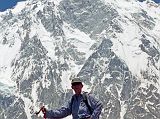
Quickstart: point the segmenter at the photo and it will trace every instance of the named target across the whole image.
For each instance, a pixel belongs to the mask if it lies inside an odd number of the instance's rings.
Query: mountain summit
[[[47,108],[52,109],[59,107],[72,97],[73,92],[70,87],[70,77],[73,73],[79,76],[84,83],[84,88],[92,93],[103,102],[104,108],[100,119],[160,119],[160,30],[160,5],[150,1],[145,1],[141,2],[136,0],[29,0],[18,3],[14,9],[10,9],[4,12],[0,12],[0,100],[0,119],[28,119],[43,118],[34,116],[34,112],[39,109],[39,104],[43,103]]]

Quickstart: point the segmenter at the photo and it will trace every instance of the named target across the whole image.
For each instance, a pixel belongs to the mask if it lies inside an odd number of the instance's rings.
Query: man
[[[84,94],[82,92],[83,85],[80,79],[78,78],[74,78],[71,83],[71,86],[75,93],[70,100],[66,106],[59,108],[61,109],[53,110],[47,110],[43,107],[42,106],[41,110],[44,114],[44,117],[47,118],[62,118],[67,117],[67,116],[72,114],[73,119],[99,119],[99,115],[100,115],[102,109],[102,105],[101,101],[100,101],[96,99],[90,94],[85,94],[86,96],[86,102],[84,99]]]

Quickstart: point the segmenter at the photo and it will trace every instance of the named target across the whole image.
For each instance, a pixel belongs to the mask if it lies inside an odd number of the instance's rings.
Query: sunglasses
[[[71,86],[74,86],[82,84],[81,82],[76,82],[71,84],[73,85]]]

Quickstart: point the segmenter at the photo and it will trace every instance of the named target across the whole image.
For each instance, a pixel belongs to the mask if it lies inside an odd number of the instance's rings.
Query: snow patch
[[[61,78],[62,80],[61,84],[63,89],[64,90],[71,89],[71,84],[70,77],[70,73],[69,73],[65,71],[63,71],[62,74]]]
[[[31,119],[32,114],[29,112],[31,111],[30,108],[32,103],[30,99],[27,98],[22,95],[20,96],[24,102],[24,107],[25,105],[24,109],[26,113],[27,117],[27,119]]]
[[[86,34],[78,29],[74,29],[68,24],[64,22],[63,26],[63,30],[66,37],[70,43],[75,45],[77,47],[78,51],[86,53],[86,58],[87,58],[94,52],[90,50],[90,47],[96,42],[92,40],[91,39],[89,36],[89,34]]]
[[[14,47],[9,47],[8,45],[4,45],[0,44],[0,52],[1,50],[0,55],[0,82],[1,82],[9,86],[15,86],[15,84],[11,79],[12,71],[11,64],[16,55],[19,50],[20,46],[20,42],[14,42],[16,43],[12,46]]]
[[[17,14],[21,12],[21,10],[25,8],[26,6],[26,1],[20,1],[22,2],[18,2],[16,6],[15,5],[14,9],[12,9],[13,14]]]
[[[112,52],[113,50],[119,58],[120,57],[123,61],[124,60],[127,65],[128,66],[130,71],[135,75],[137,75],[135,74],[141,75],[140,72],[141,70],[145,70],[147,67],[148,59],[147,61],[148,55],[146,53],[141,50],[139,46],[142,42],[139,40],[141,37],[141,32],[138,27],[137,27],[133,24],[127,24],[127,27],[126,24],[121,24],[123,29],[124,27],[125,29],[125,30],[123,34],[117,34],[117,38],[112,39],[113,44],[112,48]]]

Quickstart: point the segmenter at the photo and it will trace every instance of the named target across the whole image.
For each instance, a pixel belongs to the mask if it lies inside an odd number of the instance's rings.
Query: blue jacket
[[[67,105],[60,108],[61,109],[53,110],[47,110],[46,113],[46,117],[49,118],[63,118],[67,116],[72,114],[73,119],[80,119],[84,118],[91,117],[91,119],[99,119],[99,115],[100,115],[102,109],[102,105],[101,101],[98,100],[94,98],[91,94],[87,94],[87,99],[89,104],[93,110],[93,112],[91,115],[90,112],[87,107],[84,101],[83,100],[82,94],[78,96],[77,95],[73,95],[73,101],[71,105],[71,100],[69,101]]]

